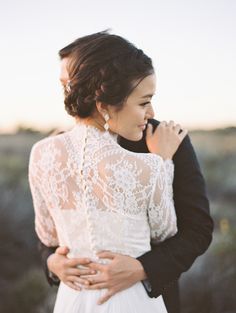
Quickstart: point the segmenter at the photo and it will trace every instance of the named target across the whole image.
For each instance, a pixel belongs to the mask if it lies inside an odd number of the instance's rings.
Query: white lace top
[[[172,187],[174,166],[171,160],[164,161],[160,156],[146,153],[134,153],[121,148],[116,140],[116,136],[112,135],[108,132],[103,132],[94,127],[79,123],[70,131],[53,137],[45,138],[34,145],[31,152],[29,168],[29,178],[35,212],[35,221],[36,231],[41,241],[48,246],[67,245],[70,249],[70,257],[84,256],[96,259],[96,252],[103,250],[108,250],[136,257],[150,250],[150,239],[159,242],[173,235],[177,232],[176,216],[173,201],[173,194]]]

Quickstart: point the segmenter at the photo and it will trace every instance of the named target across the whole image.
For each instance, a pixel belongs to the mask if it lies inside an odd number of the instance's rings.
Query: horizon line
[[[0,128],[0,135],[15,135],[21,132],[25,132],[30,131],[28,132],[43,133],[48,133],[58,131],[66,131],[70,129],[74,125],[70,126],[62,125],[47,127],[36,127],[19,124],[9,129]],[[199,126],[187,127],[187,128],[190,132],[199,131],[213,131],[229,129],[236,129],[236,125],[229,124],[227,125],[218,125],[207,127],[203,126]]]

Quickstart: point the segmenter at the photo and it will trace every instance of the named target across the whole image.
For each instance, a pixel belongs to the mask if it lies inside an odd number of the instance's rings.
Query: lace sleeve
[[[161,163],[157,171],[152,193],[151,196],[148,210],[148,214],[149,222],[151,230],[151,238],[153,243],[157,243],[166,239],[176,234],[177,230],[177,223],[175,210],[174,206],[173,195],[173,183],[174,169],[174,165],[172,160],[167,160],[162,162]]]
[[[40,187],[42,183],[42,172],[38,163],[39,162],[40,154],[37,148],[33,147],[31,152],[29,166],[29,181],[33,202],[34,209],[35,213],[35,229],[38,236],[41,241],[47,246],[58,246],[58,241],[57,234],[54,222],[49,211],[44,197],[42,191]]]

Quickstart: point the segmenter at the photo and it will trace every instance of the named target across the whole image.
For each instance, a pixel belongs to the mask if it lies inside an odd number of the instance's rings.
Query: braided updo
[[[117,110],[121,109],[126,99],[139,82],[147,76],[153,74],[154,70],[152,64],[152,60],[144,54],[142,50],[138,49],[132,44],[120,36],[110,34],[106,31],[83,37],[78,39],[68,46],[62,49],[59,53],[62,59],[65,55],[69,58],[68,71],[70,82],[70,86],[65,91],[65,107],[68,113],[73,116],[77,116],[83,118],[91,116],[96,107],[96,100],[103,103],[116,106]]]

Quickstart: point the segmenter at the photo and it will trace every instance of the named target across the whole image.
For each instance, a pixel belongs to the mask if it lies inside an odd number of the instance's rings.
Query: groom
[[[66,257],[68,251],[67,248],[47,247],[40,243],[40,247],[42,260],[48,280],[50,284],[58,284],[58,276],[63,280],[70,280],[69,285],[76,288],[76,284],[85,270],[77,267],[77,265],[87,265],[91,271],[94,270],[99,272],[92,281],[91,289],[104,288],[109,289],[106,297],[102,299],[103,302],[107,300],[117,292],[129,287],[139,281],[143,281],[144,286],[147,292],[150,297],[156,297],[162,295],[169,313],[180,313],[178,286],[178,280],[182,273],[189,269],[197,257],[205,252],[211,242],[213,227],[213,222],[209,214],[209,203],[206,195],[205,184],[195,153],[188,136],[183,141],[176,153],[173,159],[175,166],[175,171],[173,187],[174,193],[174,200],[178,224],[178,233],[174,236],[155,246],[148,252],[136,259],[110,252],[104,252],[100,254],[100,258],[111,258],[111,263],[104,265],[93,263],[87,263],[85,258],[70,260]],[[76,41],[62,49],[59,53],[62,63],[62,68],[60,80],[64,86],[68,81],[68,75],[66,66],[71,53],[82,43],[77,40]],[[145,132],[143,138],[140,142],[132,142],[123,138],[119,138],[119,144],[125,149],[136,152],[148,152],[145,140]],[[158,127],[159,122],[155,120],[148,120],[154,127]]]

